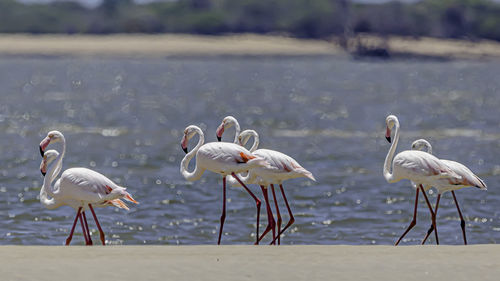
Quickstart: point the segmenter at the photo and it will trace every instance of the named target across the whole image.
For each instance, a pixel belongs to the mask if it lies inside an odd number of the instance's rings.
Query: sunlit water
[[[386,115],[397,114],[401,123],[401,138],[398,150],[408,149],[414,139],[424,137],[431,141],[438,157],[463,162],[479,175],[490,187],[487,192],[472,188],[457,191],[457,196],[467,221],[469,243],[495,243],[500,240],[500,193],[498,189],[500,169],[500,140],[499,123],[500,93],[500,62],[371,61],[367,62],[335,57],[293,58],[168,58],[156,60],[110,59],[16,58],[2,57],[0,61],[0,244],[62,244],[69,232],[75,212],[69,206],[47,211],[40,203],[38,196],[42,182],[38,144],[50,129],[59,129],[66,137],[68,147],[63,169],[80,166],[95,169],[127,188],[140,203],[128,212],[111,208],[96,209],[110,244],[216,244],[221,209],[222,183],[220,175],[206,172],[200,181],[187,183],[179,173],[179,164],[184,154],[180,146],[183,129],[190,124],[199,125],[206,133],[206,141],[215,141],[215,130],[225,115],[237,116],[242,128],[253,128],[261,134],[261,147],[278,150],[292,156],[316,176],[317,182],[301,179],[286,181],[285,188],[297,221],[283,238],[282,244],[393,244],[411,220],[415,193],[407,180],[389,185],[382,176],[383,162],[389,146],[384,137]],[[255,238],[255,204],[248,194],[238,188],[229,188],[228,193],[228,211],[222,244],[251,244]],[[441,244],[462,244],[460,222],[450,194],[446,194],[439,209],[438,222]],[[427,207],[420,197],[418,224],[402,244],[418,244],[430,223]],[[99,240],[94,222],[90,220],[94,242]],[[73,243],[82,244],[83,239],[78,228]],[[230,141],[234,136],[233,129],[226,131],[224,139]],[[286,223],[289,217],[281,200],[280,207]],[[262,230],[266,225],[265,208],[262,208]],[[259,187],[251,186],[252,190],[262,198]],[[56,143],[50,148],[61,149]],[[435,202],[435,192],[430,199]]]

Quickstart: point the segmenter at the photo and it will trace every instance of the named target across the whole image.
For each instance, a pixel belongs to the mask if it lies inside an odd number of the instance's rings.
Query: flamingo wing
[[[396,155],[393,161],[393,167],[398,173],[401,178],[407,178],[411,180],[415,180],[416,182],[425,183],[429,181],[432,181],[443,178],[445,179],[460,180],[461,176],[457,174],[437,158],[431,154],[420,151],[413,150],[409,151],[404,151]]]
[[[448,160],[440,159],[442,162],[457,174],[461,176],[461,180],[450,180],[449,183],[453,185],[473,186],[481,189],[486,190],[487,188],[486,184],[467,167],[459,162]]]
[[[60,179],[59,186],[59,193],[61,197],[71,198],[72,199],[90,203],[97,203],[123,198],[128,199],[126,195],[129,195],[124,188],[117,185],[112,181],[103,175],[90,169],[82,168],[72,168],[63,172]]]
[[[266,149],[259,149],[254,152],[255,156],[260,156],[268,161],[271,167],[270,169],[277,173],[285,173],[290,175],[290,177],[303,176],[315,181],[315,179],[311,172],[302,167],[296,160],[289,156],[285,154],[278,151]]]

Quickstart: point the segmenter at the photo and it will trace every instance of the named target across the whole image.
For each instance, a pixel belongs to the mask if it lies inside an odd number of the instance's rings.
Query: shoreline
[[[78,246],[1,246],[0,263],[4,269],[2,278],[6,280],[117,280],[207,280],[374,280],[444,280],[452,278],[458,280],[498,280],[500,253],[500,245],[440,246],[355,246],[333,245],[303,245],[299,246],[109,246],[96,246],[92,247]]]
[[[492,59],[500,59],[500,42],[483,40],[475,42],[462,40],[430,38],[417,38],[392,36],[384,38],[379,36],[363,35],[349,40],[348,45],[349,52],[345,51],[338,43],[339,39],[325,40],[299,39],[287,37],[250,34],[210,36],[200,35],[176,34],[149,35],[139,34],[89,35],[60,35],[0,34],[0,56],[101,56],[143,58],[152,58],[178,56],[308,56],[348,56],[352,54],[357,57],[377,57],[377,55],[366,54],[358,56],[354,53],[353,45],[361,44],[368,52],[373,49],[385,51],[389,54],[388,58],[467,59],[479,60]]]

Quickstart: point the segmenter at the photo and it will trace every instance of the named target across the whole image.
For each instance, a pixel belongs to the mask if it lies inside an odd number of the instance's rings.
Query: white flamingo
[[[269,231],[273,230],[273,239],[271,243],[274,243],[277,238],[280,245],[280,235],[294,223],[294,218],[285,194],[282,183],[288,179],[302,177],[306,177],[314,181],[315,179],[311,172],[305,169],[294,159],[287,155],[277,151],[265,149],[257,149],[259,142],[259,136],[255,130],[246,130],[239,134],[240,127],[237,121],[234,117],[228,116],[223,121],[216,133],[219,140],[224,130],[234,125],[236,129],[235,141],[243,146],[249,141],[250,137],[254,136],[254,142],[249,151],[266,160],[270,163],[270,167],[260,167],[249,171],[247,176],[242,177],[243,182],[250,184],[256,184],[260,185],[262,191],[266,202],[268,218],[268,225],[266,229],[259,238],[259,242]],[[289,213],[290,219],[286,226],[281,231],[281,224],[282,220],[279,209],[274,188],[274,184],[278,184],[280,189]],[[278,234],[276,237],[274,228],[276,223],[273,217],[268,198],[267,186],[271,186],[273,196],[277,213]],[[228,179],[232,185],[238,185],[238,182],[231,178]]]
[[[424,189],[424,185],[428,189],[438,180],[443,179],[453,181],[458,181],[462,178],[454,172],[440,160],[434,156],[428,153],[420,151],[412,150],[403,151],[394,156],[395,151],[398,143],[400,125],[397,117],[393,115],[389,115],[386,119],[386,138],[391,144],[391,132],[395,126],[395,136],[384,162],[383,175],[387,182],[392,183],[397,182],[403,179],[408,179],[420,186],[416,190],[415,204],[413,218],[410,224],[406,230],[397,241],[394,245],[398,245],[403,238],[416,224],[416,220],[419,191],[422,191],[431,214],[436,237],[436,243],[439,244],[438,236],[437,232],[435,215]]]
[[[92,243],[86,217],[84,212],[88,207],[91,211],[100,233],[100,238],[103,245],[105,245],[105,235],[100,225],[96,216],[92,205],[99,207],[103,207],[111,205],[128,210],[128,207],[119,199],[123,199],[138,204],[124,188],[119,186],[103,175],[90,169],[82,168],[75,168],[67,169],[56,182],[53,186],[51,185],[62,169],[62,161],[64,157],[66,147],[64,135],[58,131],[50,131],[47,136],[40,144],[40,151],[43,158],[41,166],[41,172],[45,175],[48,164],[55,159],[56,162],[45,177],[43,185],[40,192],[40,201],[47,209],[54,209],[64,205],[68,205],[72,207],[77,211],[70,234],[66,241],[67,246],[71,241],[77,220],[80,219],[86,244],[91,245]],[[55,151],[51,151],[50,155],[45,155],[45,149],[50,143],[59,142],[60,140],[63,144],[63,150],[60,155]]]
[[[467,187],[476,187],[482,190],[487,190],[486,184],[468,168],[464,165],[455,161],[440,159],[442,162],[462,178],[460,181],[452,181],[445,179],[439,179],[432,185],[438,190],[438,194],[434,214],[437,216],[438,207],[441,196],[444,192],[451,191],[461,222],[461,227],[463,236],[464,244],[467,245],[467,242],[465,228],[465,221],[463,218],[454,190],[461,189]],[[426,139],[420,139],[412,142],[412,150],[416,150],[425,151],[432,154],[432,146]],[[432,225],[431,225],[422,243],[423,244],[434,229]]]
[[[232,175],[239,180],[235,173],[237,173],[250,170],[254,168],[269,165],[264,159],[257,157],[244,148],[235,144],[224,142],[213,142],[204,144],[204,135],[201,129],[195,125],[190,125],[184,130],[184,134],[181,143],[182,149],[187,153],[180,163],[180,171],[186,180],[193,181],[200,179],[205,170],[223,175],[223,199],[222,214],[220,220],[220,227],[219,231],[218,244],[220,244],[221,236],[225,219],[226,211],[226,176]],[[252,196],[256,203],[257,209],[257,232],[258,232],[260,208],[261,203],[259,199],[241,182],[246,191]],[[199,135],[199,140],[197,145],[188,153],[187,145],[189,140],[197,134]],[[189,163],[194,156],[196,156],[196,166],[193,172],[187,171]]]
[[[234,126],[235,128],[235,134],[233,143],[239,144],[238,137],[240,134],[240,127],[239,123],[235,117],[231,116],[226,116],[218,127],[216,131],[216,136],[219,142],[221,141],[223,133],[228,129]],[[275,237],[275,222],[270,205],[269,200],[267,189],[264,186],[260,185],[266,204],[266,209],[268,221],[268,224],[262,236],[259,236],[259,228],[257,228],[256,235],[257,239],[256,244],[258,244],[262,238],[267,233],[272,229],[273,237],[273,242]],[[231,180],[231,185],[236,186],[241,186],[235,179],[230,176],[228,179]],[[245,172],[238,175],[240,176],[244,176]],[[248,182],[247,183],[253,184],[256,182]],[[254,149],[249,151],[252,152],[256,150]],[[277,204],[275,200],[276,207]]]

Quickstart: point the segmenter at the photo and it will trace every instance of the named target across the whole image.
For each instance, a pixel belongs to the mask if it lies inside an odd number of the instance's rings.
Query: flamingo
[[[219,142],[221,141],[224,131],[234,126],[235,128],[235,134],[233,143],[239,144],[238,139],[239,134],[240,136],[240,127],[239,123],[235,117],[231,116],[226,116],[222,121],[216,131],[216,136]],[[256,234],[257,239],[256,244],[258,244],[262,238],[267,233],[272,229],[273,233],[273,242],[275,237],[275,225],[276,223],[273,216],[270,205],[269,201],[268,192],[267,188],[262,185],[260,185],[266,204],[266,209],[268,221],[268,225],[266,228],[260,239],[259,234],[258,227]],[[231,185],[236,186],[241,186],[234,178],[230,177],[228,179],[232,180]],[[276,206],[277,206],[276,199],[274,197]],[[252,152],[256,150],[254,149],[250,151]],[[244,174],[240,174],[241,177]],[[252,184],[256,182],[252,182]]]
[[[266,160],[270,163],[270,167],[260,167],[249,171],[248,175],[243,177],[242,180],[247,183],[260,185],[262,191],[266,202],[268,217],[268,226],[259,238],[259,242],[271,229],[273,232],[273,236],[272,245],[277,238],[280,245],[280,235],[293,224],[295,220],[284,191],[282,183],[288,179],[303,177],[316,181],[312,173],[305,169],[293,158],[283,153],[277,151],[266,149],[257,149],[259,142],[259,136],[255,130],[246,130],[238,135],[240,128],[234,117],[226,117],[217,131],[217,137],[220,139],[224,130],[234,124],[236,128],[236,134],[235,139],[239,144],[243,146],[249,141],[250,137],[254,136],[254,142],[249,151]],[[286,226],[281,231],[281,224],[282,220],[278,206],[274,188],[274,184],[279,185],[284,200],[289,213],[290,219]],[[277,222],[274,221],[267,194],[267,188],[270,184],[277,213]],[[235,185],[239,184],[234,179],[229,178],[230,184]],[[278,224],[278,235],[275,237],[275,224]]]
[[[416,188],[415,206],[412,221],[408,227],[395,244],[396,247],[403,238],[416,224],[416,220],[419,191],[422,191],[431,214],[432,218],[432,223],[435,230],[436,243],[439,244],[437,231],[435,214],[427,197],[424,187],[428,190],[434,183],[437,180],[459,181],[462,178],[436,157],[428,153],[420,151],[412,150],[403,151],[394,156],[395,151],[399,140],[399,133],[400,125],[397,117],[393,115],[389,115],[386,119],[386,138],[391,144],[391,134],[394,127],[395,127],[394,139],[389,150],[384,163],[383,173],[384,177],[388,183],[394,183],[404,179],[408,179],[416,184],[420,188]]]
[[[435,208],[434,213],[437,216],[438,207],[441,195],[447,191],[451,191],[461,222],[461,227],[463,236],[464,244],[467,245],[467,242],[465,228],[465,221],[463,217],[454,191],[460,189],[467,187],[475,187],[483,190],[487,190],[486,184],[468,168],[464,165],[458,162],[442,159],[439,160],[463,178],[459,181],[452,182],[442,179],[436,181],[433,186],[438,190],[438,195]],[[426,151],[432,155],[432,146],[426,139],[420,139],[412,142],[412,150]],[[431,226],[422,242],[423,245],[433,230],[433,226]]]
[[[45,176],[43,185],[40,191],[40,202],[48,209],[54,209],[64,205],[69,205],[77,211],[70,234],[66,240],[66,245],[70,244],[77,221],[79,218],[82,225],[84,237],[87,245],[92,245],[88,225],[85,214],[85,210],[90,209],[100,233],[101,245],[105,245],[105,235],[98,221],[92,205],[99,207],[103,207],[111,205],[128,210],[127,205],[120,199],[123,199],[138,204],[126,190],[126,188],[119,186],[103,175],[95,171],[84,168],[73,168],[65,170],[52,188],[52,183],[58,175],[62,169],[62,160],[64,157],[66,146],[65,138],[61,132],[57,131],[50,131],[47,136],[40,144],[40,149],[43,159],[41,165],[41,172]],[[49,155],[45,155],[45,150],[48,145],[55,142],[63,142],[63,149],[61,155],[55,151],[51,151]],[[49,163],[55,160],[56,162],[46,176],[46,170]]]
[[[256,203],[257,211],[257,232],[258,234],[259,218],[261,201],[239,180],[235,173],[251,170],[253,168],[270,165],[265,160],[254,155],[243,147],[235,144],[223,142],[213,142],[204,144],[204,135],[201,129],[193,124],[185,128],[183,137],[180,145],[186,154],[182,160],[180,166],[180,171],[186,180],[193,181],[200,179],[205,170],[223,175],[223,199],[222,214],[220,220],[220,226],[218,240],[218,244],[220,244],[222,232],[226,214],[226,176],[231,175],[241,182],[246,191],[252,196]],[[188,141],[197,134],[199,135],[199,140],[197,145],[189,153],[187,148]],[[189,163],[194,156],[196,156],[196,166],[192,173],[187,170]]]

